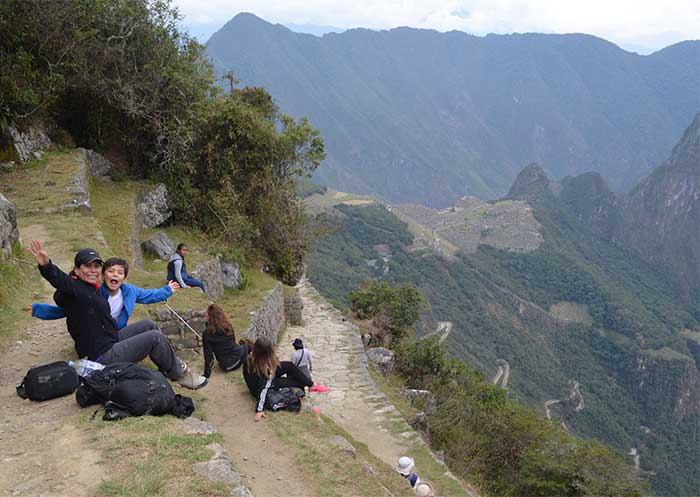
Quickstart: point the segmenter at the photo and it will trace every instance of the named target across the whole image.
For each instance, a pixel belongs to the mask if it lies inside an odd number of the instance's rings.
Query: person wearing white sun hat
[[[435,497],[435,493],[433,485],[430,482],[420,479],[414,471],[415,467],[415,461],[410,457],[404,456],[399,459],[398,464],[395,470],[405,478],[406,478],[417,496],[422,497]]]

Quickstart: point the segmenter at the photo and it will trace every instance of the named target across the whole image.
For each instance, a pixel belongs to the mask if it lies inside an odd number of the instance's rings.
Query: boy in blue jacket
[[[171,281],[164,287],[157,289],[143,289],[124,282],[128,274],[129,267],[127,261],[121,258],[114,257],[108,259],[104,262],[102,270],[103,282],[99,290],[103,297],[109,301],[111,317],[115,320],[117,329],[125,328],[136,304],[151,304],[165,301],[180,287],[178,283]],[[32,307],[32,316],[45,320],[61,319],[66,317],[64,310],[60,307],[48,304],[34,303]]]

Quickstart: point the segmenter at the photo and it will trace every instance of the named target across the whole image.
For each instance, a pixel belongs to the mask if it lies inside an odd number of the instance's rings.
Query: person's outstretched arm
[[[49,304],[41,303],[33,303],[31,306],[32,311],[31,314],[34,317],[44,320],[52,320],[61,319],[66,317],[64,310],[61,307]]]
[[[41,275],[56,289],[70,295],[74,295],[73,279],[52,263],[48,255],[39,240],[32,240],[29,249],[30,252],[38,264]]]
[[[136,303],[143,304],[150,304],[167,301],[180,286],[177,282],[171,280],[168,284],[161,288],[155,289],[144,289],[132,285],[136,292]]]

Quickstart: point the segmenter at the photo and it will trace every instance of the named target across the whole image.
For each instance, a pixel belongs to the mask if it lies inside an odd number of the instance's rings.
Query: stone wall
[[[285,312],[284,295],[282,286],[279,282],[276,287],[265,295],[259,308],[251,313],[251,323],[243,332],[240,336],[253,340],[260,338],[266,338],[276,343],[280,333],[284,329],[285,323]]]
[[[90,214],[92,212],[89,200],[88,183],[88,162],[87,151],[81,148],[81,152],[78,157],[79,169],[75,177],[71,179],[66,189],[72,196],[71,200],[62,207],[62,210],[68,210],[75,209],[86,214]]]
[[[302,317],[303,303],[297,288],[288,289],[284,297],[285,320],[288,325],[295,326],[301,326],[303,323]]]
[[[189,350],[201,350],[202,342],[194,333],[167,308],[159,308],[154,310],[149,311],[152,318],[159,326],[175,349],[176,351]],[[201,335],[203,334],[206,326],[204,319],[204,311],[192,310],[193,309],[181,310],[176,309],[176,311],[195,331]]]

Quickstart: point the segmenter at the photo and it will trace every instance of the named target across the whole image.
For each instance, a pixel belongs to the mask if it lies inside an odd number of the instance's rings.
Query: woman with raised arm
[[[186,388],[197,389],[206,385],[207,379],[192,372],[185,362],[178,358],[164,335],[158,327],[144,329],[137,323],[118,330],[108,302],[99,291],[100,285],[99,280],[103,261],[98,252],[90,248],[85,248],[77,252],[74,259],[74,268],[69,275],[52,263],[40,241],[32,240],[29,250],[38,264],[41,275],[55,288],[54,301],[65,312],[68,330],[75,343],[75,349],[79,357],[106,364],[118,362],[139,362],[147,356],[170,378]]]

